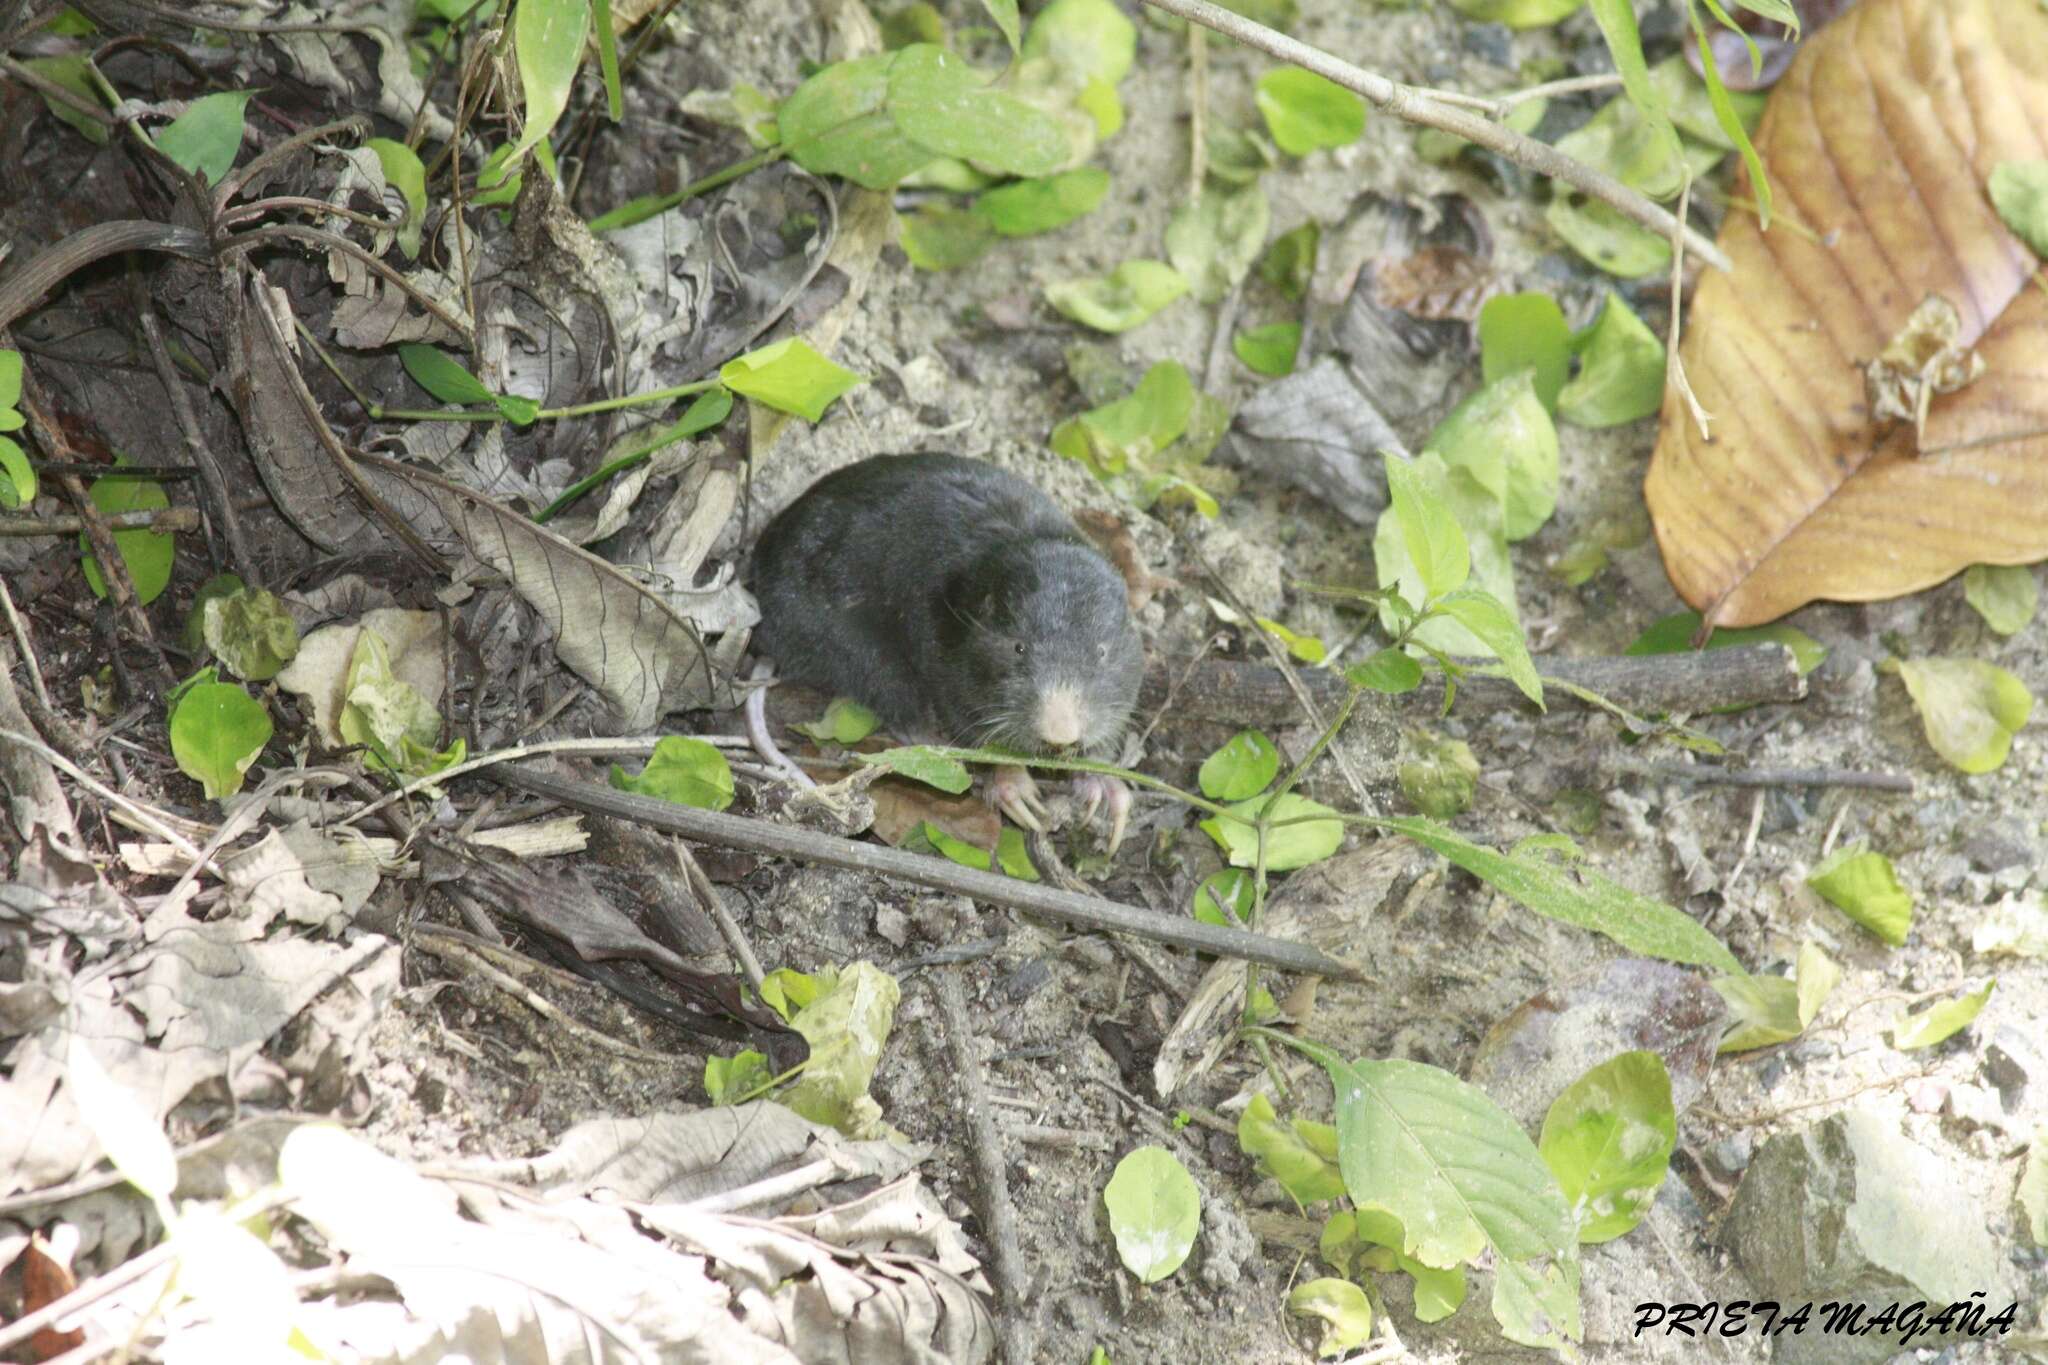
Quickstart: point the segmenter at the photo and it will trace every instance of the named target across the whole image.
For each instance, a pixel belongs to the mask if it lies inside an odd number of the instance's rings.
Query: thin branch
[[[1729,258],[1714,244],[1638,192],[1551,147],[1466,110],[1456,108],[1428,90],[1395,82],[1204,0],[1142,0],[1145,4],[1204,26],[1269,55],[1312,72],[1362,96],[1381,111],[1407,122],[1446,131],[1486,148],[1538,174],[1568,184],[1664,237],[1683,230],[1691,251],[1722,270],[1733,270]]]

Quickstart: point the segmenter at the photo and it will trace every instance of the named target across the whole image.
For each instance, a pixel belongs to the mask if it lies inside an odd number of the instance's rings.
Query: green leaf
[[[373,629],[363,628],[358,635],[343,685],[344,702],[337,720],[337,728],[346,742],[366,747],[377,764],[392,773],[405,773],[416,757],[429,756],[440,731],[440,714],[412,684],[397,676],[392,667],[388,643]]]
[[[161,595],[170,582],[175,556],[175,534],[147,529],[132,529],[113,532],[114,543],[135,589],[139,603],[146,606]],[[98,478],[88,489],[88,497],[103,514],[116,515],[126,512],[164,510],[170,503],[158,481],[111,475]],[[78,543],[83,554],[82,567],[89,587],[96,597],[106,599],[107,587],[85,534],[81,532]]]
[[[1304,298],[1311,282],[1319,249],[1320,226],[1310,220],[1275,239],[1259,263],[1258,271],[1261,278],[1290,300],[1298,302]]]
[[[434,347],[416,343],[400,345],[400,358],[406,370],[423,389],[441,402],[463,406],[493,405],[498,396],[452,357]]]
[[[1360,1286],[1346,1279],[1326,1277],[1300,1283],[1289,1292],[1288,1309],[1298,1315],[1318,1317],[1324,1321],[1323,1333],[1317,1345],[1317,1357],[1326,1358],[1348,1354],[1368,1344],[1372,1335],[1373,1314],[1370,1301]]]
[[[364,145],[376,153],[387,185],[399,192],[406,206],[405,216],[396,234],[396,240],[409,260],[417,257],[427,208],[424,167],[416,152],[405,144],[389,138],[375,137],[364,140]]]
[[[1743,628],[1717,628],[1703,647],[1710,650],[1766,643],[1779,643],[1791,651],[1798,674],[1803,677],[1825,659],[1829,648],[1795,627],[1780,622],[1764,626]],[[1630,656],[1677,653],[1689,649],[1701,629],[1702,617],[1697,611],[1684,611],[1664,617],[1648,628],[1623,651]]]
[[[1003,35],[1012,52],[1016,53],[1021,48],[1021,33],[1020,18],[1017,0],[981,0],[982,5]]]
[[[243,137],[246,105],[254,91],[212,93],[192,102],[186,112],[154,136],[157,149],[185,171],[202,176],[209,186],[219,184],[232,168]]]
[[[1107,275],[1064,280],[1044,286],[1047,300],[1065,317],[1105,333],[1122,333],[1140,324],[1189,291],[1187,281],[1171,266],[1158,260],[1135,259],[1123,262]]]
[[[1993,168],[1988,181],[1988,191],[1994,207],[2006,227],[2027,244],[2037,257],[2048,258],[2048,160],[2002,162]]]
[[[663,799],[676,804],[717,811],[725,810],[734,800],[734,779],[725,756],[716,746],[697,738],[670,735],[658,740],[644,768],[636,775],[630,775],[618,764],[611,765],[610,783],[615,789]]]
[[[2016,634],[2032,621],[2038,605],[2038,587],[2030,567],[1980,565],[1971,565],[1964,573],[1965,598],[1994,632],[2006,636]]]
[[[1839,983],[1842,975],[1841,969],[1816,943],[1806,942],[1801,945],[1795,968],[1797,1022],[1802,1031],[1811,1024],[1822,1006]]]
[[[922,205],[912,213],[898,216],[899,238],[902,249],[913,265],[922,270],[941,272],[959,269],[980,258],[994,243],[996,235],[985,218],[970,211],[935,201]]]
[[[1416,463],[1388,452],[1384,457],[1392,513],[1407,553],[1408,561],[1419,574],[1421,586],[1428,598],[1435,598],[1461,587],[1471,571],[1468,542],[1447,501]],[[1382,573],[1381,587],[1394,587]]]
[[[1565,1089],[1548,1108],[1537,1145],[1578,1219],[1580,1243],[1606,1243],[1633,1230],[1643,1219],[1668,1172],[1677,1134],[1669,1073],[1656,1052],[1628,1051],[1590,1069]]]
[[[1836,851],[1806,877],[1807,885],[1862,926],[1895,947],[1905,944],[1915,910],[1912,895],[1899,883],[1890,860],[1859,842]]]
[[[1668,238],[1627,218],[1607,204],[1577,194],[1560,192],[1543,211],[1546,221],[1565,243],[1601,270],[1624,280],[1669,273],[1672,257]]]
[[[1450,737],[1423,736],[1414,743],[1414,752],[1400,763],[1396,774],[1403,796],[1422,814],[1442,822],[1453,818],[1471,807],[1481,770],[1474,754],[1466,742]]]
[[[1239,360],[1256,373],[1270,377],[1280,377],[1293,373],[1303,330],[1299,323],[1275,323],[1238,331],[1232,341],[1233,350]]]
[[[1337,814],[1329,807],[1289,791],[1274,798],[1258,796],[1226,806],[1226,813],[1236,819],[1219,816],[1202,821],[1199,826],[1225,851],[1232,866],[1248,868],[1257,866],[1259,841],[1255,822],[1270,803],[1270,825],[1267,834],[1265,868],[1268,872],[1291,871],[1332,856],[1343,841],[1344,824],[1333,817]]]
[[[868,189],[889,189],[936,158],[936,152],[903,134],[885,107],[889,96],[889,70],[899,54],[888,52],[837,63],[815,73],[784,101],[777,112],[778,129],[792,159],[813,174],[841,176]]]
[[[21,352],[14,350],[0,349],[0,431],[18,430],[24,423],[24,417],[16,410],[21,394],[24,361]]]
[[[1379,827],[1414,839],[1528,908],[1560,921],[1599,932],[1635,953],[1742,976],[1744,970],[1726,947],[1692,917],[1671,906],[1624,888],[1587,866],[1564,866],[1542,855],[1541,849],[1519,848],[1511,854],[1474,844],[1438,823],[1418,817],[1381,817],[1372,822]]]
[[[1944,760],[1965,773],[1980,774],[1999,768],[2008,756],[2013,735],[2028,721],[2033,703],[2032,695],[2018,676],[1980,659],[1926,658],[1885,664],[1900,674],[1921,716],[1928,742]]]
[[[1398,695],[1415,690],[1422,683],[1423,673],[1420,663],[1402,650],[1384,647],[1365,661],[1346,670],[1346,676],[1354,685],[1385,694]]]
[[[1554,412],[1569,373],[1571,356],[1571,332],[1556,301],[1546,293],[1497,294],[1482,306],[1477,323],[1484,378],[1488,384],[1525,370],[1533,372],[1534,393],[1547,411]]]
[[[89,77],[89,60],[83,53],[67,53],[53,56],[22,58],[22,64],[39,75],[77,96],[92,107],[105,108],[105,96]],[[108,126],[45,94],[44,103],[50,113],[96,145],[105,145],[109,137]]]
[[[1438,454],[1449,469],[1466,469],[1483,488],[1500,502],[1502,530],[1509,542],[1525,539],[1545,524],[1555,510],[1560,482],[1559,445],[1555,427],[1536,389],[1534,371],[1516,371],[1491,382],[1459,403],[1432,431],[1424,450]]]
[[[269,680],[297,655],[300,640],[297,625],[278,597],[266,590],[247,588],[238,582],[232,591],[208,596],[194,606],[201,640],[232,674],[242,679],[259,682]]]
[[[1187,280],[1190,294],[1204,303],[1218,302],[1244,279],[1262,252],[1270,225],[1270,208],[1264,191],[1255,183],[1236,190],[1205,189],[1175,212],[1166,229],[1165,241],[1169,262]]]
[[[1499,22],[1517,30],[1552,25],[1580,8],[1585,0],[1451,0],[1452,6],[1468,18],[1481,22]]]
[[[857,702],[844,697],[832,699],[819,720],[794,727],[815,739],[845,745],[857,743],[875,731],[879,725],[879,719],[874,712]]]
[[[1107,171],[1091,165],[1041,179],[1025,180],[986,192],[977,198],[971,210],[999,234],[1012,237],[1033,235],[1056,230],[1095,210],[1105,196],[1111,182]]]
[[[1274,142],[1289,155],[1300,157],[1318,150],[1346,145],[1361,137],[1367,116],[1363,98],[1323,77],[1297,67],[1285,66],[1268,70],[1257,82],[1254,99]]]
[[[867,1092],[876,1066],[884,1055],[901,991],[895,978],[866,962],[855,962],[841,969],[817,973],[818,995],[791,1018],[789,1024],[808,1040],[811,1056],[802,1076],[779,1097],[787,1107],[815,1123],[827,1124],[861,1137],[878,1137],[876,1105]]]
[[[1255,882],[1251,873],[1242,868],[1226,868],[1207,877],[1197,887],[1192,908],[1193,917],[1200,921],[1227,926],[1249,923],[1254,915],[1256,894]]]
[[[1642,116],[1649,129],[1650,139],[1661,147],[1669,157],[1681,156],[1676,132],[1670,123],[1663,99],[1651,81],[1631,0],[1588,0],[1591,10],[1602,31],[1629,101]]]
[[[1030,858],[1024,833],[1013,826],[1005,825],[999,833],[994,862],[1004,874],[1023,881],[1038,882],[1041,878]]]
[[[19,445],[9,437],[0,436],[0,507],[10,510],[26,506],[34,501],[38,492],[38,482],[33,468]]]
[[[1206,758],[1199,769],[1198,780],[1201,791],[1212,800],[1229,802],[1245,800],[1266,789],[1278,773],[1280,760],[1278,750],[1270,739],[1258,731],[1244,730]]]
[[[1751,139],[1742,113],[1722,80],[1712,44],[1696,7],[1688,5],[1688,18],[1696,39],[1704,82],[1717,124],[1726,137],[1732,141],[1745,163],[1756,200],[1761,229],[1768,230],[1773,212],[1774,194],[1765,166]],[[1754,61],[1760,68],[1760,55],[1754,42],[1746,37]]]
[[[1539,707],[1543,706],[1542,684],[1529,653],[1518,621],[1507,607],[1484,591],[1467,588],[1442,596],[1435,607],[1455,619],[1481,641],[1500,660],[1518,689]]]
[[[523,427],[528,426],[538,419],[541,408],[538,400],[516,395],[496,395],[492,401],[500,415],[517,426]]]
[[[720,381],[729,389],[773,409],[799,415],[816,424],[833,401],[865,380],[820,354],[800,337],[789,337],[738,357],[721,366]]]
[[[1902,1051],[1929,1047],[1943,1042],[1973,1022],[1989,999],[1995,986],[1995,978],[1987,981],[1980,990],[1938,1003],[1919,1013],[1902,1013],[1892,1024],[1893,1045]]]
[[[1196,391],[1185,367],[1176,361],[1161,361],[1150,367],[1130,395],[1079,415],[1055,430],[1051,443],[1056,452],[1085,464],[1101,478],[1121,473],[1133,462],[1142,463],[1180,438],[1195,410]]]
[[[1269,139],[1257,132],[1215,122],[1210,126],[1205,143],[1207,179],[1218,184],[1241,187],[1253,184],[1278,162],[1279,154]]]
[[[1102,1195],[1122,1263],[1143,1283],[1154,1283],[1177,1271],[1191,1252],[1200,1222],[1201,1199],[1198,1187],[1177,1157],[1163,1147],[1147,1145],[1122,1158]]]
[[[1321,664],[1328,652],[1320,638],[1296,632],[1278,621],[1262,617],[1255,617],[1254,621],[1258,626],[1277,637],[1286,647],[1290,656],[1298,661],[1314,665]]]
[[[888,110],[898,130],[911,141],[939,155],[957,157],[1007,174],[1027,177],[1049,175],[1070,159],[1074,149],[1063,126],[1049,115],[1011,95],[987,87],[986,77],[956,55],[931,44],[916,44],[897,53],[888,73]]]
[[[991,871],[993,859],[990,851],[949,834],[930,821],[920,823],[919,831],[924,841],[940,854],[954,863],[984,871]]]
[[[513,42],[524,102],[522,133],[510,156],[514,162],[550,134],[567,105],[584,52],[590,24],[591,0],[520,0],[513,14]]]
[[[1256,1160],[1262,1172],[1275,1178],[1300,1206],[1340,1198],[1345,1192],[1342,1175],[1337,1166],[1338,1148],[1335,1128],[1299,1118],[1283,1124],[1266,1095],[1255,1093],[1238,1120],[1237,1137],[1242,1152]]]
[[[1729,1054],[1777,1044],[1799,1036],[1805,1028],[1799,1019],[1799,993],[1793,979],[1781,976],[1726,976],[1711,979],[1709,983],[1722,997],[1733,1017],[1733,1026],[1719,1044],[1718,1052]]]
[[[965,793],[972,785],[972,778],[963,762],[935,751],[930,746],[907,746],[882,751],[878,753],[850,755],[858,763],[879,767],[952,794]]]
[[[1601,312],[1584,336],[1579,373],[1559,392],[1556,408],[1558,415],[1580,427],[1599,428],[1620,425],[1654,415],[1660,407],[1665,384],[1666,352],[1663,344],[1611,289]]]
[[[729,1059],[712,1054],[706,1058],[703,1080],[707,1095],[712,1105],[727,1105],[760,1090],[775,1078],[766,1055],[747,1048]]]
[[[1036,15],[1024,40],[1022,55],[1026,58],[1045,57],[1077,82],[1098,81],[1112,87],[1121,82],[1133,66],[1136,46],[1136,28],[1111,0],[1055,0]]]
[[[239,686],[217,682],[210,667],[180,692],[169,716],[169,734],[173,756],[180,770],[202,784],[207,800],[220,800],[242,789],[247,772],[271,737],[273,728],[268,713]]]
[[[944,19],[933,5],[920,0],[894,11],[885,17],[877,15],[884,49],[894,50],[918,43],[944,44],[946,37]]]

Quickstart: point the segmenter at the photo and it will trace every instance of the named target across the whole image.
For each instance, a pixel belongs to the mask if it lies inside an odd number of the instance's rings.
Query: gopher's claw
[[[1073,785],[1075,796],[1085,802],[1082,819],[1083,824],[1091,823],[1098,809],[1106,809],[1111,826],[1106,850],[1112,855],[1116,852],[1125,834],[1132,803],[1131,791],[1121,780],[1099,774],[1087,773],[1075,777]]]
[[[1035,833],[1043,832],[1048,818],[1048,813],[1030,773],[1020,766],[1006,765],[996,769],[990,783],[989,796],[996,806],[1016,824]]]

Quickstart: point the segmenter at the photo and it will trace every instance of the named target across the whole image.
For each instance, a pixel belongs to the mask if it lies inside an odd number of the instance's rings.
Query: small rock
[[[1961,852],[1974,868],[1982,872],[1994,872],[2034,861],[2034,852],[2023,829],[2013,822],[2003,821],[1969,835],[1962,844]]]
[[[1494,22],[1467,24],[1462,37],[1462,47],[1469,53],[1496,66],[1508,67],[1513,65],[1512,33],[1505,24]]]
[[[1744,1130],[1714,1143],[1708,1151],[1708,1157],[1718,1171],[1728,1175],[1737,1175],[1745,1171],[1752,1159],[1754,1150],[1754,1136]]]
[[[1926,1077],[1910,1086],[1906,1094],[1908,1105],[1916,1112],[1926,1114],[1939,1112],[1949,1096],[1949,1088],[1942,1081]]]
[[[2042,1074],[2043,1064],[2040,1056],[2022,1034],[2010,1024],[2002,1024],[1994,1032],[1985,1052],[1982,1068],[1985,1078],[1999,1091],[2007,1113],[2015,1111],[2031,1078]]]

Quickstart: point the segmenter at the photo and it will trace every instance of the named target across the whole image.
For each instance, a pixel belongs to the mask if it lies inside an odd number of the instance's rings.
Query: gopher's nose
[[[1041,696],[1036,723],[1038,739],[1049,748],[1067,748],[1079,743],[1086,731],[1084,704],[1077,688],[1061,686],[1046,689]]]

